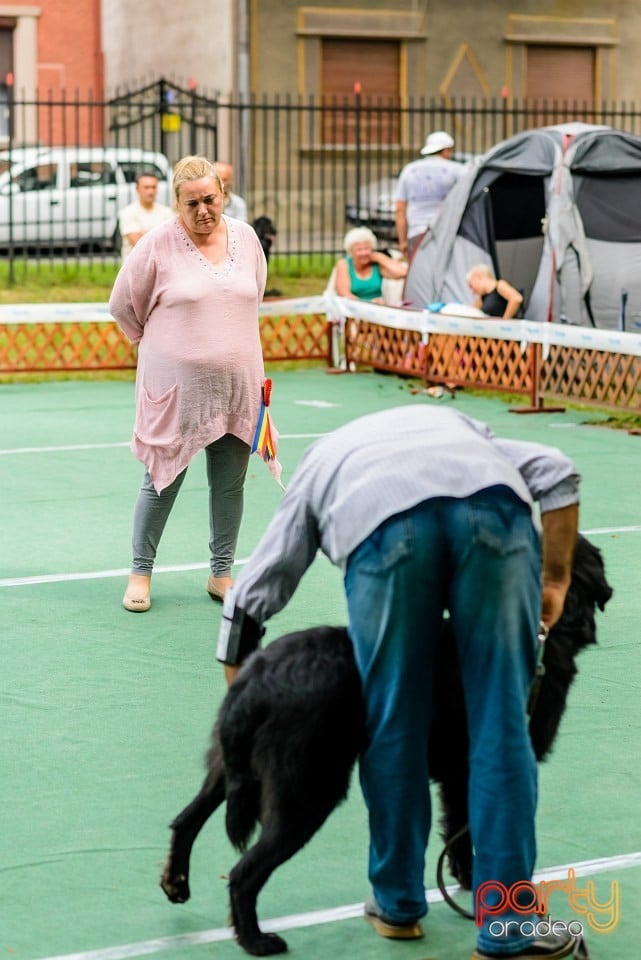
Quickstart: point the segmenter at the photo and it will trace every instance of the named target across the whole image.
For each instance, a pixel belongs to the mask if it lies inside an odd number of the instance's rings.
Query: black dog
[[[346,797],[355,762],[366,741],[360,682],[346,629],[319,627],[283,636],[249,658],[228,692],[219,711],[207,760],[207,777],[197,797],[173,820],[170,851],[160,883],[171,902],[185,902],[189,897],[189,863],[192,846],[202,826],[226,798],[226,832],[236,848],[245,852],[255,825],[261,823],[260,837],[231,871],[229,881],[232,920],[239,945],[257,957],[284,952],[288,945],[279,935],[260,932],[255,906],[260,891],[275,868],[295,854],[314,834],[336,806]],[[600,552],[582,537],[578,537],[573,574],[563,616],[547,638],[543,662],[545,669],[529,723],[536,756],[541,760],[552,747],[576,671],[575,656],[585,645],[596,642],[595,605],[602,610],[612,594],[604,573]],[[430,740],[430,775],[440,784],[444,840],[449,841],[467,822],[467,738],[464,703],[449,625],[444,621],[435,670],[435,713]],[[472,848],[466,836],[449,853],[451,870],[463,886],[470,887]]]
[[[265,256],[267,263],[269,263],[271,248],[278,232],[276,227],[272,220],[268,217],[263,215],[255,219],[251,224],[257,235]],[[270,288],[265,290],[264,297],[281,297],[281,291],[276,288]]]
[[[252,223],[252,225],[258,237],[266,259],[269,263],[272,244],[276,237],[278,232],[276,227],[272,220],[268,217],[263,215],[255,219]]]

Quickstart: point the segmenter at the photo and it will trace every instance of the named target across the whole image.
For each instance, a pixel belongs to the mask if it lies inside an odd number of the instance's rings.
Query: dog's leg
[[[263,810],[262,832],[256,844],[252,846],[231,871],[229,886],[232,921],[239,945],[253,956],[267,956],[287,951],[287,942],[275,933],[263,933],[258,926],[256,904],[260,891],[276,868],[289,859],[308,842],[335,806],[333,802],[330,809],[314,810],[304,803],[298,808],[280,798]]]
[[[265,839],[264,835],[241,859],[231,871],[229,881],[229,890],[232,922],[239,945],[250,954],[256,956],[269,956],[287,951],[287,942],[276,933],[264,933],[259,929],[256,906],[259,893],[271,874],[283,860],[294,854],[294,849],[283,858],[276,851],[274,844]]]
[[[213,812],[221,805],[225,798],[225,779],[221,756],[214,756],[210,770],[199,793],[194,799],[174,820],[171,825],[172,833],[169,852],[161,878],[160,885],[170,901],[177,903],[184,903],[190,898],[189,881],[189,869],[191,850],[198,834]]]

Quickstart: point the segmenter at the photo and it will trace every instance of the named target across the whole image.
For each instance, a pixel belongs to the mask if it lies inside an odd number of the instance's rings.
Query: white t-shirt
[[[228,198],[224,206],[224,212],[226,216],[241,220],[247,222],[248,218],[247,207],[246,203],[241,196],[232,192],[233,193],[228,194]]]
[[[172,218],[175,214],[169,207],[156,202],[151,209],[146,209],[139,201],[135,201],[122,209],[119,215],[119,227],[122,239],[121,254],[123,261],[134,247],[127,239],[127,234],[145,233],[154,227]]]
[[[434,221],[447,194],[464,174],[465,168],[463,164],[438,156],[428,156],[407,164],[401,172],[397,185],[395,198],[407,203],[406,215],[408,228],[407,233],[409,239],[421,235]]]

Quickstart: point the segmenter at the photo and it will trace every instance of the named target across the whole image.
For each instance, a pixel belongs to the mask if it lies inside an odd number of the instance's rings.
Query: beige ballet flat
[[[141,575],[131,574],[126,591],[123,597],[122,604],[125,609],[131,612],[145,612],[149,610],[151,605],[150,592],[150,577]]]
[[[226,590],[232,585],[232,581],[230,577],[215,577],[210,575],[207,582],[206,589],[212,599],[223,603]]]

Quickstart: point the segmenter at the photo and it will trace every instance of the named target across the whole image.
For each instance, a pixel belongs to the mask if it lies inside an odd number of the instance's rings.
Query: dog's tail
[[[255,698],[255,689],[247,691],[246,687],[256,688],[251,679],[246,682],[242,676],[236,680],[227,693],[220,721],[220,735],[225,761],[226,785],[226,830],[230,841],[235,848],[241,851],[246,849],[260,814],[260,782],[252,773],[252,752],[255,742],[255,733],[265,718],[266,708]]]
[[[260,808],[260,785],[258,781],[247,779],[237,779],[227,785],[226,812],[226,831],[230,841],[235,848],[242,852],[246,850],[255,826],[258,820]]]

